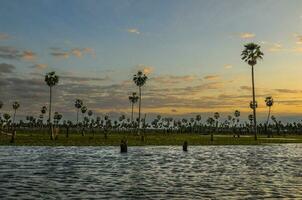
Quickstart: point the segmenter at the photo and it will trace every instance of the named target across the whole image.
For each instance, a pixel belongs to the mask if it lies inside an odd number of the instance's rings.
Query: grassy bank
[[[65,135],[59,135],[58,140],[50,140],[49,134],[43,133],[17,133],[15,141],[12,145],[10,142],[10,136],[6,135],[0,135],[0,145],[34,146],[114,146],[119,145],[121,140],[125,137],[128,141],[129,146],[158,145],[182,145],[184,141],[188,141],[188,145],[254,145],[270,143],[302,143],[302,136],[300,135],[275,136],[272,138],[267,138],[267,136],[259,136],[257,141],[254,140],[253,136],[242,136],[239,138],[235,138],[231,135],[214,135],[214,140],[215,141],[211,142],[210,135],[190,134],[192,133],[184,134],[174,134],[152,133],[145,134],[145,141],[141,141],[141,137],[134,134],[126,133],[109,133],[106,140],[103,134],[96,134],[93,138],[91,133],[84,136],[74,133],[69,135],[67,139]]]

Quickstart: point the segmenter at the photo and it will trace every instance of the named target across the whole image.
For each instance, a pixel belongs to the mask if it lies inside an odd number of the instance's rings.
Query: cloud
[[[244,33],[240,33],[239,36],[240,38],[245,39],[251,39],[255,37],[256,35],[254,33],[246,32],[242,32]]]
[[[36,54],[34,52],[30,51],[23,51],[23,55],[22,53],[21,58],[28,61],[32,61],[36,59]]]
[[[251,91],[252,89],[252,87],[248,86],[240,86],[241,91],[242,90]]]
[[[283,46],[281,44],[277,43],[272,43],[274,44],[271,44],[270,48],[268,50],[271,52],[277,52],[283,50]]]
[[[94,57],[96,56],[94,49],[86,47],[87,48],[72,48],[74,49],[64,51],[59,48],[52,48],[50,49],[54,52],[51,52],[52,57],[53,56],[62,59],[66,59],[70,57],[71,55],[77,57],[77,58],[81,58],[86,54],[88,54]]]
[[[302,44],[302,35],[298,34],[295,33],[294,36],[297,40],[296,43],[297,44]]]
[[[12,73],[14,70],[15,68],[16,67],[10,64],[5,63],[1,63],[0,66],[0,75],[4,74],[5,73]]]
[[[69,58],[69,52],[52,52],[51,55],[57,58],[65,59]]]
[[[197,77],[193,75],[176,76],[170,75],[160,75],[162,76],[153,77],[149,80],[155,83],[162,84],[181,84],[185,82],[191,82],[197,79]]]
[[[102,78],[94,77],[87,77],[71,76],[60,76],[60,80],[64,81],[75,82],[81,83],[91,81],[107,81],[111,79],[107,76]]]
[[[46,69],[48,66],[47,64],[36,64],[30,67],[33,68],[40,70]]]
[[[280,93],[301,93],[302,91],[298,90],[286,89],[276,89],[274,90]]]
[[[234,67],[230,64],[228,64],[224,65],[225,70],[226,69],[230,69]]]
[[[8,34],[2,33],[0,33],[0,40],[7,40],[11,38]]]
[[[220,78],[220,76],[218,75],[208,75],[203,77],[205,78],[203,79],[208,80],[215,80]]]
[[[22,59],[27,61],[31,61],[35,60],[37,56],[36,53],[32,52],[33,51],[27,50],[21,51],[13,47],[7,46],[0,46],[0,58],[15,60],[19,60]]]
[[[140,34],[140,31],[138,29],[134,28],[129,28],[131,29],[127,29],[127,32],[135,34]]]
[[[150,66],[142,64],[138,64],[135,68],[136,71],[139,70],[143,72],[143,73],[147,75],[151,74],[154,70],[154,67],[152,66]]]

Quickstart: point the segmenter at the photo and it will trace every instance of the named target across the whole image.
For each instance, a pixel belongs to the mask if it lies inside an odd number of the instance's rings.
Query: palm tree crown
[[[139,98],[136,94],[136,92],[133,92],[131,96],[129,96],[129,101],[134,104],[138,101]]]
[[[46,113],[47,109],[46,105],[45,107],[44,105],[41,109],[41,113],[44,114]]]
[[[250,43],[243,46],[245,47],[241,54],[243,60],[249,64],[249,65],[253,66],[257,64],[257,60],[260,59],[262,59],[264,55],[262,51],[261,53],[260,46],[254,43]]]
[[[59,77],[55,74],[54,70],[53,72],[50,72],[45,75],[45,81],[49,87],[51,87],[55,85],[59,82]]]
[[[81,109],[81,111],[83,114],[86,113],[87,109],[86,105],[85,107],[84,105]]]
[[[238,110],[236,110],[234,114],[234,115],[236,118],[240,117],[240,111]]]
[[[133,78],[134,83],[139,87],[143,86],[146,82],[146,81],[148,78],[142,71],[138,71],[137,74],[134,75]]]
[[[267,96],[265,100],[266,106],[270,107],[273,106],[274,102],[273,98],[270,96],[268,98]]]
[[[79,99],[76,99],[75,103],[75,107],[78,109],[80,109],[83,105],[83,101]]]
[[[16,101],[14,102],[13,102],[12,106],[14,110],[17,110],[20,106],[20,104]]]

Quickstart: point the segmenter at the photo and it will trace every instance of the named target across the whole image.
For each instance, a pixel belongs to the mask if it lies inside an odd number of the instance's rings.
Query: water
[[[100,199],[104,198],[121,199],[234,199],[295,198],[302,199],[302,144],[287,144],[285,145],[250,146],[201,146],[195,147],[189,146],[189,152],[182,152],[181,147],[130,147],[127,154],[119,154],[119,147],[16,147],[0,146],[0,199]]]

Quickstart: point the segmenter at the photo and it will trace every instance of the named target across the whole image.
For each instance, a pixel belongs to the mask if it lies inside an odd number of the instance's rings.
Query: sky
[[[0,99],[4,104],[0,112],[14,113],[11,104],[17,100],[21,105],[17,112],[18,120],[28,115],[39,116],[41,107],[48,104],[49,90],[43,79],[47,72],[55,71],[60,78],[59,84],[55,86],[53,100],[54,110],[63,114],[64,119],[76,120],[74,101],[78,98],[83,100],[85,105],[97,116],[126,114],[129,118],[131,108],[127,97],[133,92],[138,92],[132,80],[133,74],[140,70],[147,74],[148,78],[142,94],[142,113],[151,118],[158,114],[165,116],[184,117],[193,117],[197,114],[201,114],[204,121],[215,112],[220,112],[222,116],[233,115],[235,110],[241,110],[243,120],[252,112],[248,105],[251,100],[251,68],[240,59],[244,44],[254,42],[260,45],[265,57],[255,67],[256,99],[258,103],[258,113],[262,121],[269,111],[264,102],[265,96],[273,96],[275,103],[271,111],[277,118],[288,121],[299,120],[302,112],[302,0],[255,0],[251,1],[231,0],[110,0],[2,0],[0,10]]]

